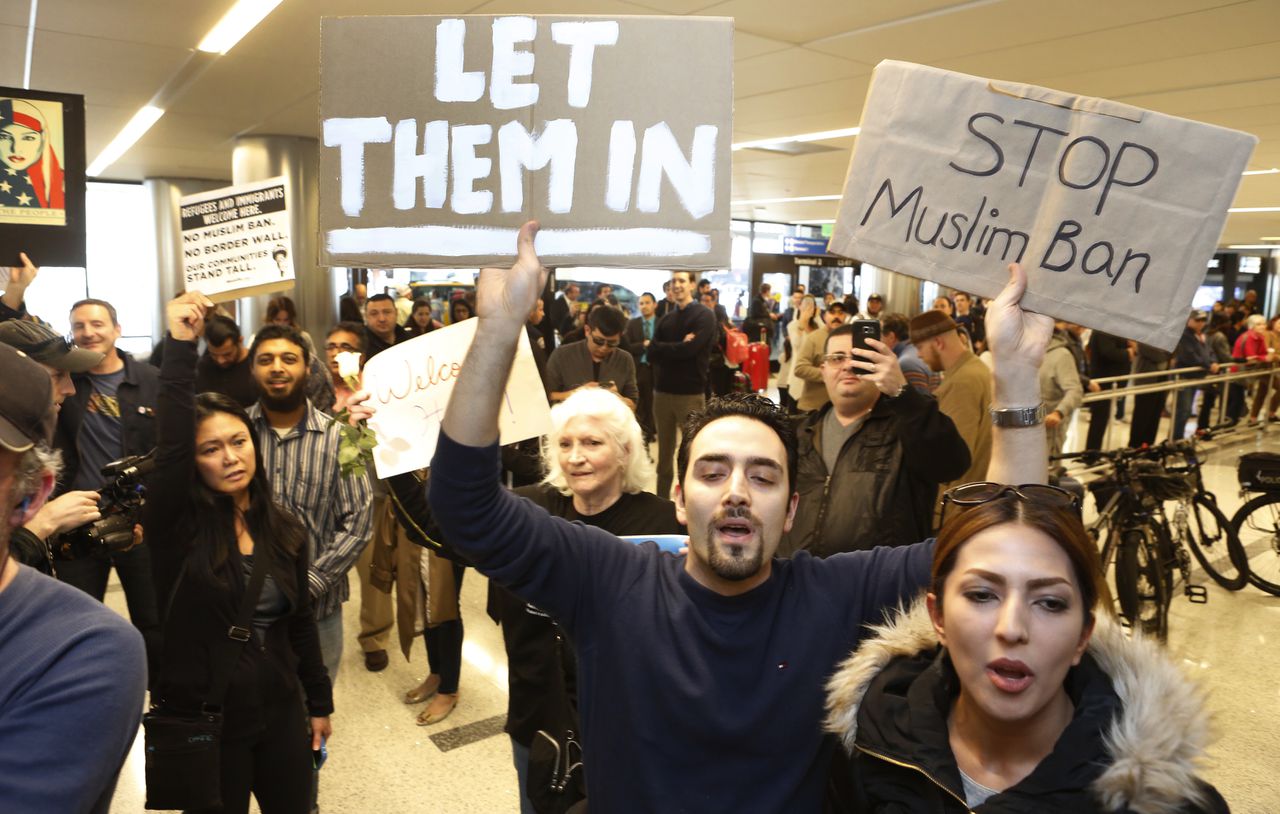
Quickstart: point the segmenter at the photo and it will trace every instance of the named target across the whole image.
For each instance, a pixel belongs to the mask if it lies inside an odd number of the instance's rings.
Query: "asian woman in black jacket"
[[[194,395],[197,343],[211,302],[198,293],[187,293],[170,303],[159,399],[157,465],[149,480],[144,525],[153,553],[157,595],[166,604],[163,621],[164,643],[155,701],[165,708],[195,712],[204,704],[219,660],[241,603],[255,557],[266,557],[266,577],[254,611],[251,638],[238,649],[224,702],[221,761],[222,813],[246,812],[251,792],[264,814],[303,814],[311,808],[312,753],[331,732],[332,689],[323,664],[307,583],[308,557],[304,527],[274,502],[248,416],[234,401],[213,393]]]

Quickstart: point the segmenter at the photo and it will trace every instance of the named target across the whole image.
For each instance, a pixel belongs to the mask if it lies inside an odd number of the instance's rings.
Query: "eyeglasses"
[[[617,348],[620,346],[620,340],[609,340],[599,337],[594,334],[590,334],[590,338],[593,344],[598,347]]]
[[[861,360],[858,357],[843,353],[826,354],[823,358],[823,363],[836,366],[842,366],[850,362]]]
[[[347,343],[329,343],[324,346],[327,352],[361,352],[360,348],[351,345]]]
[[[942,505],[942,520],[945,521],[948,505],[953,505],[960,508],[970,508],[994,501],[1010,495],[1024,502],[1057,508],[1070,508],[1078,514],[1082,508],[1078,495],[1061,488],[1044,484],[1024,484],[1016,486],[991,482],[973,482],[955,487],[944,493]]]

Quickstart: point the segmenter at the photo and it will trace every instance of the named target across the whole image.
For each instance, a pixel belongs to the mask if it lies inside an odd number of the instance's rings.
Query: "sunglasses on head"
[[[943,494],[942,519],[945,523],[948,505],[952,505],[962,509],[970,508],[1010,496],[1024,502],[1057,508],[1069,508],[1078,514],[1081,509],[1080,498],[1076,495],[1061,488],[1044,484],[1024,484],[1016,486],[992,482],[971,482],[950,489]]]

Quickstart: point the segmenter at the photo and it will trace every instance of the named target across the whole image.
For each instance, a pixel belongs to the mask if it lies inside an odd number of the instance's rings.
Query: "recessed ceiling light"
[[[280,4],[283,0],[239,0],[206,35],[197,47],[201,51],[220,54],[225,54]]]
[[[860,126],[841,129],[815,132],[735,143],[731,145],[731,150],[736,151],[741,149],[766,147],[795,142],[807,142],[857,136],[860,131]]]
[[[842,195],[818,195],[810,196],[772,198],[732,201],[731,206],[742,206],[759,205],[783,203],[790,203],[824,201],[833,201],[841,199]]]
[[[147,132],[164,113],[164,109],[151,105],[145,105],[136,113],[109,144],[103,149],[86,170],[86,175],[96,177],[113,164]]]

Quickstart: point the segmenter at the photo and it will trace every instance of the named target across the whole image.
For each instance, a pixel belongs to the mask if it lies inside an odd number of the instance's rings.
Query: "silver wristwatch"
[[[1046,416],[1046,409],[1043,402],[1033,407],[989,408],[993,427],[1010,428],[1022,428],[1036,426],[1044,423]]]

